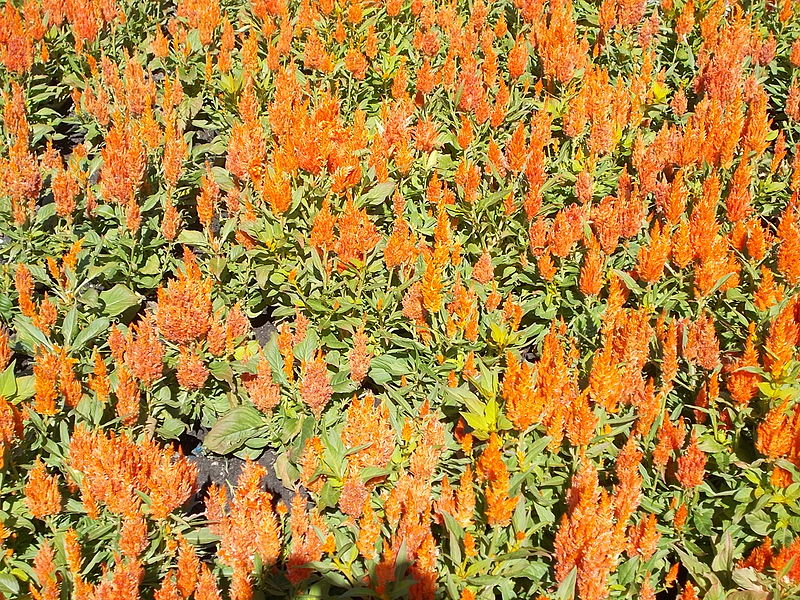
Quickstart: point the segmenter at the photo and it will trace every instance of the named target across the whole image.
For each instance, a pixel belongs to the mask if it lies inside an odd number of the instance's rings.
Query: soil
[[[271,310],[268,309],[261,314],[251,320],[251,327],[254,338],[263,347],[268,343],[274,333],[277,333],[277,328],[271,318]]]
[[[188,459],[196,465],[198,473],[197,479],[198,491],[190,501],[190,513],[197,514],[205,511],[205,499],[208,488],[211,484],[235,486],[244,463],[243,459],[233,456],[207,455],[195,453],[202,449],[202,439],[205,435],[204,431],[195,430],[185,433],[181,438],[180,443]],[[274,466],[277,459],[277,453],[270,449],[266,449],[255,461],[266,468],[267,474],[264,480],[264,488],[272,494],[275,503],[282,500],[288,508],[295,492],[284,486],[277,476]]]

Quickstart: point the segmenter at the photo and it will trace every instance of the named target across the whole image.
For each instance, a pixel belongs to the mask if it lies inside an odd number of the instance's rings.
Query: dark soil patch
[[[254,338],[263,347],[267,344],[273,335],[273,334],[277,333],[277,328],[272,320],[272,312],[270,308],[251,320],[251,327]]]
[[[188,459],[197,466],[197,479],[198,491],[190,501],[190,513],[195,514],[202,513],[205,509],[205,500],[209,486],[213,484],[235,487],[245,461],[237,457],[196,453],[202,449],[202,440],[205,436],[205,431],[195,430],[186,433],[181,437],[179,443]],[[275,503],[282,500],[288,508],[295,493],[292,489],[286,488],[276,474],[275,465],[277,454],[274,450],[265,449],[255,461],[266,468],[267,474],[264,480],[264,488],[272,494]]]

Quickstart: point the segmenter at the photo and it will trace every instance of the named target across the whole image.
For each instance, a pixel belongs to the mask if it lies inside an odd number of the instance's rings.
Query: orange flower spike
[[[677,580],[679,569],[680,571],[680,563],[673,563],[670,568],[664,580],[664,584],[666,588],[671,587],[673,583]],[[682,505],[684,509],[685,509],[685,505]]]
[[[678,322],[673,318],[670,322],[664,337],[661,368],[662,372],[662,382],[664,385],[671,386],[678,372]]]
[[[579,288],[582,293],[587,296],[597,296],[603,288],[604,282],[604,276],[603,272],[605,263],[604,253],[598,244],[592,236],[587,243],[587,250],[580,271]]]
[[[704,452],[700,450],[697,444],[696,434],[693,433],[690,443],[683,455],[678,460],[676,477],[683,487],[689,489],[699,486],[703,482],[707,458]]]
[[[123,519],[122,526],[120,530],[119,547],[122,555],[130,559],[135,559],[143,553],[149,544],[147,520],[139,513],[132,515],[126,515]]]
[[[100,174],[100,183],[106,197],[112,202],[124,205],[132,201],[141,184],[144,174],[147,160],[145,148],[140,138],[136,133],[131,122],[119,120],[114,122],[105,139],[105,145],[101,152],[103,160],[103,164]]]
[[[58,391],[57,384],[60,367],[60,361],[57,354],[49,352],[46,352],[37,354],[33,368],[35,394],[33,402],[33,409],[38,413],[45,416],[51,416],[57,414],[58,410],[56,403],[58,396]]]
[[[178,273],[177,278],[170,281],[166,288],[158,288],[158,307],[156,313],[156,320],[161,334],[170,341],[180,344],[191,342],[203,338],[210,328],[212,316],[211,298],[212,280],[203,278],[194,255],[188,248],[184,248],[184,269]]]
[[[67,566],[73,578],[79,575],[82,570],[81,564],[82,560],[81,554],[82,554],[78,533],[75,529],[71,528],[64,533],[64,547]]]
[[[117,369],[118,373],[118,383],[116,391],[117,402],[115,407],[118,416],[125,425],[131,426],[135,424],[138,420],[141,408],[140,403],[141,393],[137,382],[125,365],[118,365]]]
[[[58,319],[58,312],[55,306],[50,300],[47,292],[46,291],[40,305],[38,313],[32,317],[34,325],[40,329],[45,335],[49,335],[52,327]]]
[[[649,246],[640,248],[638,256],[637,273],[640,279],[648,283],[655,283],[662,277],[666,263],[669,257],[670,249],[670,236],[666,231],[662,231],[660,223],[656,222],[651,229]]]
[[[223,600],[216,582],[216,578],[206,564],[202,563],[200,566],[200,572],[195,592],[195,600]]]
[[[178,542],[177,575],[177,586],[181,594],[181,598],[188,598],[197,590],[200,571],[200,561],[193,545],[188,542],[183,536],[178,536]]]
[[[494,268],[493,268],[491,256],[488,250],[484,250],[484,251],[475,265],[473,269],[472,276],[475,280],[482,284],[487,284],[494,279]]]
[[[294,353],[293,355],[294,340],[289,323],[282,323],[279,329],[277,340],[279,350],[284,359],[284,372],[290,383],[294,378]]]
[[[317,358],[304,366],[304,372],[302,381],[300,383],[300,393],[303,400],[317,418],[321,416],[322,411],[329,401],[333,394],[333,390],[330,383],[327,366],[321,353],[317,357]]]
[[[618,526],[624,527],[640,504],[642,493],[642,479],[639,473],[639,469],[643,454],[636,446],[635,439],[632,435],[617,455],[615,470],[618,482],[614,487],[614,512]]]
[[[353,347],[348,356],[350,366],[351,378],[354,382],[359,383],[365,378],[368,372],[372,356],[367,347],[368,338],[364,331],[363,325],[353,336]]]
[[[800,582],[800,566],[797,565],[800,560],[800,538],[795,538],[791,543],[783,547],[777,554],[772,561],[772,567],[776,572],[780,572],[784,570],[791,560],[793,562],[786,575],[787,579],[794,583]]]
[[[82,388],[81,383],[77,380],[72,366],[78,361],[67,356],[66,352],[62,349],[59,353],[59,379],[58,386],[67,406],[71,408],[75,408],[80,400],[82,393]]]
[[[706,313],[689,325],[687,335],[687,343],[683,350],[683,355],[686,360],[708,370],[713,370],[720,365],[719,350],[719,341],[716,334],[713,318],[710,314]]]
[[[315,216],[312,222],[312,229],[310,233],[309,244],[313,247],[322,251],[326,251],[332,248],[335,242],[334,233],[334,227],[337,219],[332,215],[327,197],[324,201],[320,210]]]
[[[198,355],[196,351],[186,347],[182,347],[179,354],[176,373],[178,382],[181,388],[188,390],[195,390],[200,389],[204,386],[209,374],[209,372],[204,363],[202,357]]]
[[[771,537],[766,537],[762,543],[751,550],[747,557],[737,562],[737,568],[746,568],[751,567],[758,571],[763,573],[767,569],[771,568],[771,563],[774,557]]]
[[[158,337],[154,321],[151,317],[147,316],[131,327],[128,333],[124,356],[125,364],[133,375],[143,383],[145,387],[150,387],[161,377],[163,370],[163,364],[164,348]]]
[[[61,597],[60,592],[60,585],[54,560],[55,558],[55,552],[49,540],[44,540],[33,560],[33,571],[39,584],[38,589],[31,582],[30,587],[32,595],[39,600],[57,600]]]
[[[177,126],[175,119],[169,119],[166,124],[164,139],[163,161],[164,177],[168,190],[175,189],[183,171],[183,163],[186,157],[188,150],[188,145],[183,137],[183,133]]]
[[[32,274],[24,264],[18,262],[15,273],[15,287],[19,297],[18,304],[23,315],[31,318],[35,316],[36,312],[36,307],[33,299],[34,283]]]
[[[777,235],[779,242],[777,261],[778,272],[793,286],[800,284],[800,228],[797,222],[797,212],[790,202],[784,211],[777,230]],[[800,152],[796,155],[800,158]]]
[[[356,541],[356,545],[361,556],[366,560],[374,560],[377,558],[376,545],[381,536],[381,519],[372,508],[369,498],[364,503],[361,517],[359,521],[358,533]]]
[[[777,284],[773,273],[766,265],[761,265],[761,277],[754,296],[754,305],[761,311],[765,311],[782,301],[784,297],[785,286]]]
[[[48,516],[57,514],[61,512],[62,497],[58,487],[58,479],[56,475],[48,475],[44,463],[37,457],[28,475],[28,481],[24,488],[25,501],[29,511],[34,518],[43,519]]]
[[[582,459],[578,472],[573,476],[572,483],[567,495],[567,512],[562,518],[555,538],[556,576],[557,581],[563,581],[573,567],[577,567],[579,598],[604,598],[607,594],[606,584],[608,575],[616,565],[617,557],[612,544],[613,528],[612,502],[605,491],[599,488],[596,467]]]
[[[780,375],[793,358],[795,354],[797,342],[800,337],[800,327],[795,316],[798,304],[798,297],[792,297],[772,322],[765,345],[764,366],[774,376]]]
[[[574,446],[582,449],[587,447],[594,436],[600,418],[595,414],[592,407],[589,402],[588,391],[585,391],[579,394],[572,400],[566,426],[566,430],[569,441]]]
[[[756,449],[763,455],[771,459],[786,457],[792,451],[793,443],[792,419],[788,410],[788,401],[769,410],[763,422],[758,425],[756,444]]]
[[[274,382],[271,365],[266,359],[262,357],[258,364],[256,375],[243,378],[243,382],[254,405],[265,414],[269,414],[280,402],[280,386]]]
[[[760,367],[759,353],[755,344],[757,339],[755,323],[750,323],[748,328],[749,332],[744,351],[742,355],[729,363],[724,371],[726,373],[725,382],[727,388],[737,406],[742,407],[747,406],[751,400],[758,395],[758,385],[762,378],[759,374],[741,370],[748,367]]]
[[[14,354],[10,344],[10,338],[8,330],[4,326],[0,325],[0,371],[4,371],[8,365],[9,365]]]

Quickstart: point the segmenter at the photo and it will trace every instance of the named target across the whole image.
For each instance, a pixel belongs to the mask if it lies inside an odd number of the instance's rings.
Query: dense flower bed
[[[0,452],[0,597],[44,600],[334,598],[602,600],[606,598],[776,600],[800,595],[800,190],[800,84],[800,16],[793,0],[601,0],[178,0],[6,0],[0,12]]]

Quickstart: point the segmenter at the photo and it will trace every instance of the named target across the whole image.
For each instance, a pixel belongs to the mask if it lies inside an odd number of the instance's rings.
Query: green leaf
[[[205,448],[218,454],[228,454],[242,447],[249,438],[255,436],[265,423],[263,415],[254,407],[242,405],[234,408],[216,422],[206,436],[203,443]]]
[[[86,345],[90,341],[94,339],[109,328],[110,322],[106,317],[101,317],[96,319],[85,328],[76,336],[71,345],[72,348],[80,348]]]
[[[577,578],[577,567],[573,567],[565,579],[561,583],[556,591],[555,600],[572,600],[575,596],[575,590]]]
[[[444,395],[446,400],[454,401],[458,405],[466,406],[469,412],[481,415],[484,415],[486,411],[486,404],[480,400],[477,396],[464,386],[454,388],[444,388]]]
[[[16,596],[20,591],[19,581],[12,575],[8,573],[0,573],[0,590],[3,594]]]
[[[188,230],[182,230],[178,236],[177,243],[182,244],[196,246],[205,246],[207,243],[206,238],[204,233],[200,231]]]
[[[17,334],[17,339],[32,356],[36,347],[43,347],[48,349],[52,349],[52,345],[45,335],[36,327],[32,323],[29,319],[18,314],[14,320],[14,324]]]
[[[391,195],[395,188],[395,184],[392,180],[388,182],[380,183],[370,189],[371,190],[361,197],[363,202],[370,205],[378,205],[382,203]]]
[[[313,329],[309,329],[306,334],[303,340],[295,346],[294,351],[295,356],[301,361],[306,362],[312,361],[317,348],[319,339],[317,334]]]
[[[3,397],[7,399],[15,396],[17,392],[17,384],[14,371],[15,367],[15,361],[12,361],[11,363],[0,376],[0,397]]]
[[[16,399],[21,401],[29,399],[35,395],[35,378],[32,374],[28,376],[20,377],[16,379]]]
[[[139,305],[142,297],[123,284],[116,284],[114,287],[100,294],[100,298],[104,305],[103,314],[110,317],[113,317],[121,314],[130,308]]]
[[[65,315],[61,329],[62,330],[62,334],[65,344],[69,345],[75,333],[77,326],[78,311],[76,306],[74,307]]]
[[[732,537],[729,531],[726,531],[723,536],[721,542],[717,548],[717,552],[711,564],[711,569],[717,572],[729,571],[733,565],[733,559],[734,545]]]

